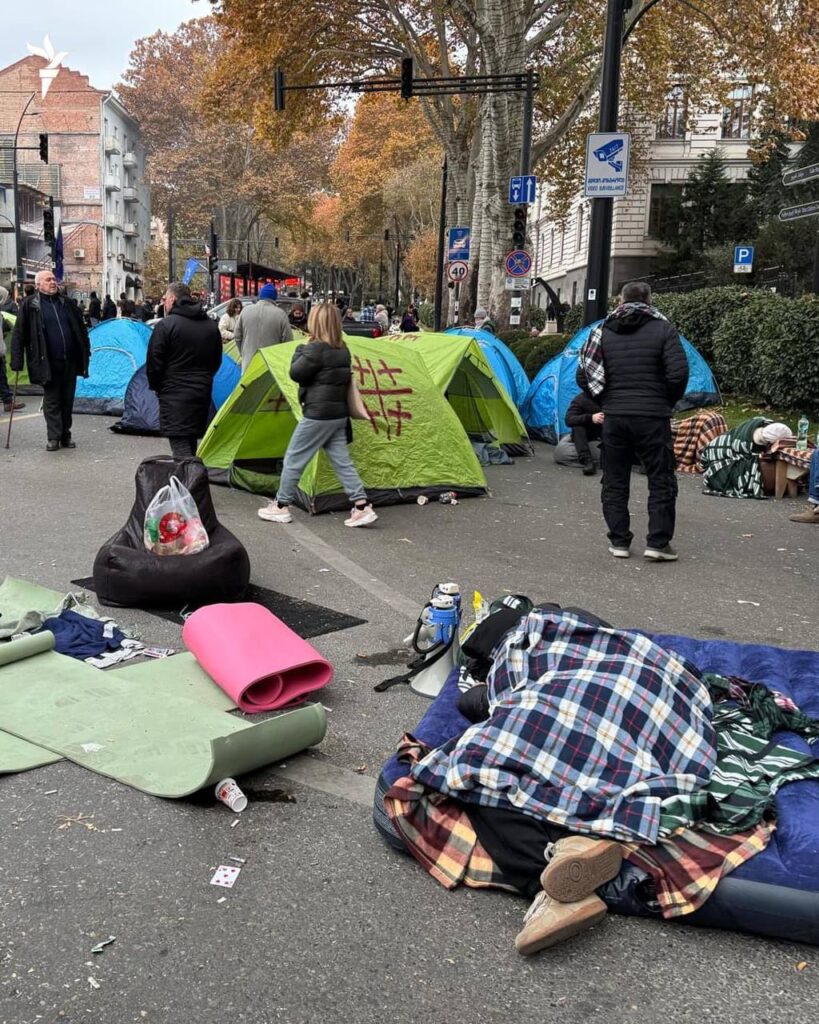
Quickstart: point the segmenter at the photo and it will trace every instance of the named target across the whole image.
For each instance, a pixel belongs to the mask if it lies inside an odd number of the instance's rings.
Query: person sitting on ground
[[[303,305],[299,304],[293,307],[289,316],[289,320],[292,328],[306,333],[307,329],[308,318]]]
[[[813,451],[810,464],[808,494],[808,507],[804,512],[791,515],[789,518],[791,522],[819,524],[819,448]]]
[[[343,339],[340,311],[332,302],[328,301],[312,307],[309,317],[309,343],[297,346],[291,363],[290,376],[299,386],[299,400],[304,413],[290,439],[285,455],[276,499],[257,511],[259,517],[270,522],[292,523],[290,506],[295,499],[297,486],[304,470],[317,452],[324,450],[352,505],[351,515],[344,521],[347,527],[362,527],[375,522],[379,518],[368,501],[363,483],[351,459],[347,443],[351,440],[348,399],[352,374],[351,354]]]
[[[789,427],[782,423],[776,423],[763,417],[752,417],[711,441],[701,452],[700,461],[703,468],[703,493],[710,495],[760,499],[765,498],[760,457],[774,442],[793,437]]]
[[[242,310],[242,302],[237,298],[233,298],[229,303],[225,312],[219,320],[219,330],[223,345],[233,342],[237,323]]]
[[[602,427],[604,420],[604,414],[599,404],[582,391],[574,398],[565,415],[566,424],[571,428],[571,440],[576,452],[576,464],[580,465],[584,475],[590,476],[596,474],[596,462],[590,447],[590,442],[600,441],[602,437]]]
[[[418,332],[418,325],[417,320],[412,310],[412,307],[408,307],[403,315],[401,322],[401,331],[405,333]]]
[[[354,324],[358,323],[356,318],[351,307],[347,306],[344,311],[342,323],[350,323]]]

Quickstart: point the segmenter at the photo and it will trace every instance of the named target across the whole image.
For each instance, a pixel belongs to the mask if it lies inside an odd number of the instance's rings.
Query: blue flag
[[[57,231],[54,250],[55,256],[55,277],[58,282],[62,282],[64,277],[64,260],[63,237],[61,224]]]
[[[189,284],[195,274],[203,268],[197,259],[193,258],[189,258],[186,263],[184,272],[182,278],[182,283]]]

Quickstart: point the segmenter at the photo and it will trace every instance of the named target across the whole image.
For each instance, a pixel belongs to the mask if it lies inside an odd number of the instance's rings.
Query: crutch
[[[16,403],[17,391],[19,376],[19,371],[16,371],[13,389],[13,394],[9,416],[7,436],[5,445],[5,449],[10,449],[10,440],[14,411]]]

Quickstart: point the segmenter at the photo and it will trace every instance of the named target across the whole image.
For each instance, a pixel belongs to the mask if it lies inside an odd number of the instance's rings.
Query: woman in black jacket
[[[304,413],[291,438],[285,455],[277,498],[258,511],[259,517],[272,522],[289,523],[293,519],[289,507],[304,469],[319,450],[325,451],[353,506],[350,516],[344,523],[350,527],[365,526],[375,522],[378,517],[368,502],[363,484],[350,456],[347,444],[349,420],[348,395],[352,374],[350,353],[343,340],[340,312],[334,304],[327,302],[312,307],[308,321],[309,343],[297,346],[291,363],[290,377],[299,384],[299,399]]]

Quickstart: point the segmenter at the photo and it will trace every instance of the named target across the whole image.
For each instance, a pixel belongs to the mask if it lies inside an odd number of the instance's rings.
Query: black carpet
[[[261,604],[302,637],[306,639],[364,624],[366,620],[251,584],[242,600]],[[153,608],[144,608],[140,610],[180,625],[185,621],[179,611]],[[95,593],[93,577],[71,580],[73,584]],[[196,609],[190,607],[185,610],[186,614]],[[116,617],[118,609],[112,609],[112,615]]]

